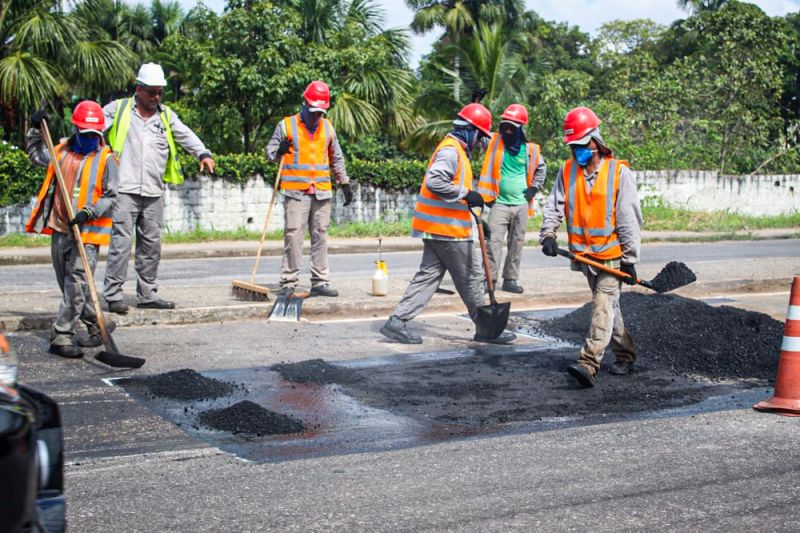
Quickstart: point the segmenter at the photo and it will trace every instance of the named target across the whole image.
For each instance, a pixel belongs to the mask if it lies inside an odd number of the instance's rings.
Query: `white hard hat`
[[[164,72],[161,66],[155,63],[145,63],[139,69],[136,80],[139,84],[156,87],[163,87],[167,85]]]

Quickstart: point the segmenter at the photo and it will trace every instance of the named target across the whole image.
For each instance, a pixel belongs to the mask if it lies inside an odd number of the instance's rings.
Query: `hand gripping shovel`
[[[660,293],[668,292],[689,284],[696,281],[696,276],[692,270],[682,262],[671,261],[652,280],[635,279],[637,284]],[[622,279],[631,277],[624,272],[614,269],[592,260],[583,256],[574,254],[566,250],[558,249],[557,253],[562,256],[578,262],[586,264]]]
[[[98,353],[95,357],[99,361],[113,367],[126,368],[139,368],[145,363],[145,359],[120,354],[114,342],[107,329],[104,315],[100,306],[93,275],[85,249],[79,226],[77,224],[72,226],[73,233],[84,269],[87,284],[95,310],[105,350]],[[70,193],[66,190],[63,175],[55,153],[46,120],[41,120],[41,126],[42,134],[46,144],[58,183],[58,188],[61,192],[63,201],[66,207],[68,216],[71,221],[74,217]]]
[[[477,311],[476,324],[476,332],[478,336],[490,339],[496,338],[503,333],[507,325],[510,311],[511,302],[498,303],[495,298],[490,266],[481,218],[482,210],[477,213],[471,208],[469,210],[475,219],[478,231],[484,269],[490,300],[490,305],[480,306]]]

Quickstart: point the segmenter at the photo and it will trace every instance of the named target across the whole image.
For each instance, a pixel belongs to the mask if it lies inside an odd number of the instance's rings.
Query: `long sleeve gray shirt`
[[[621,260],[626,263],[634,264],[639,262],[641,239],[641,230],[643,219],[636,184],[636,178],[631,170],[624,166],[620,169],[620,186],[615,205],[616,209],[616,229],[622,251]],[[549,237],[556,238],[558,229],[564,217],[565,192],[563,185],[563,167],[559,171],[557,178],[545,207],[542,227],[540,233],[540,242]],[[597,177],[597,171],[585,179],[587,191],[591,189]]]
[[[349,183],[349,178],[346,172],[344,157],[335,131],[333,131],[331,140],[328,145],[328,153],[330,164],[331,174],[336,183],[341,184]],[[271,161],[276,162],[280,159],[277,154],[280,143],[287,138],[283,125],[283,120],[281,120],[276,127],[265,149],[265,157]],[[300,200],[304,196],[304,191],[292,190],[288,190],[281,191],[288,197]],[[332,197],[332,191],[325,191],[315,188],[315,197],[319,200],[324,200]],[[317,130],[318,133],[324,126],[320,123]]]
[[[147,119],[142,116],[134,104],[130,125],[119,159],[119,192],[149,197],[161,197],[165,189],[164,177],[169,155],[169,145],[167,140],[166,129],[159,115],[166,108],[159,104],[159,110]],[[194,132],[182,122],[174,111],[170,110],[170,126],[175,142],[180,145],[199,160],[212,155]],[[103,108],[106,119],[106,129],[110,128],[121,100],[114,100]]]
[[[426,173],[426,182],[427,188],[445,202],[453,203],[463,201],[469,190],[465,184],[455,185],[454,180],[458,169],[459,157],[458,151],[451,147],[444,147],[437,152]],[[466,238],[456,238],[448,236],[436,235],[413,230],[412,237],[452,241],[475,240],[478,235],[473,218],[472,235]]]
[[[92,207],[92,219],[111,216],[117,198],[118,186],[118,165],[116,160],[112,157],[107,161],[103,178],[103,188],[102,195]],[[26,151],[31,161],[38,166],[47,167],[49,166],[51,159],[40,130],[32,128],[27,132]]]

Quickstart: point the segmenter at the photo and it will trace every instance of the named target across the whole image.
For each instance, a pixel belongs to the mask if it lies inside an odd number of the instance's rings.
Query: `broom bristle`
[[[270,288],[260,286],[237,280],[234,280],[233,283],[231,293],[236,299],[247,301],[269,301],[269,299]]]

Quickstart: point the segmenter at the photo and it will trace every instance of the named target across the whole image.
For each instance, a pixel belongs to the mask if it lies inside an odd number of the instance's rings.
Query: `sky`
[[[680,18],[685,18],[689,15],[677,7],[677,0],[526,0],[527,8],[534,10],[545,20],[563,21],[578,26],[584,31],[593,33],[604,23],[612,20],[621,19],[627,20],[641,18],[649,18],[659,23],[667,25]],[[379,0],[386,12],[386,27],[407,27],[414,15],[402,0]],[[759,6],[768,14],[774,16],[781,16],[787,13],[800,11],[800,0],[749,0]],[[440,32],[433,31],[421,36],[411,35],[412,44],[411,65],[416,67],[421,57],[430,51],[432,43],[438,38]],[[205,0],[206,5],[217,12],[221,12],[226,0]],[[187,10],[198,3],[186,0],[179,1]]]

